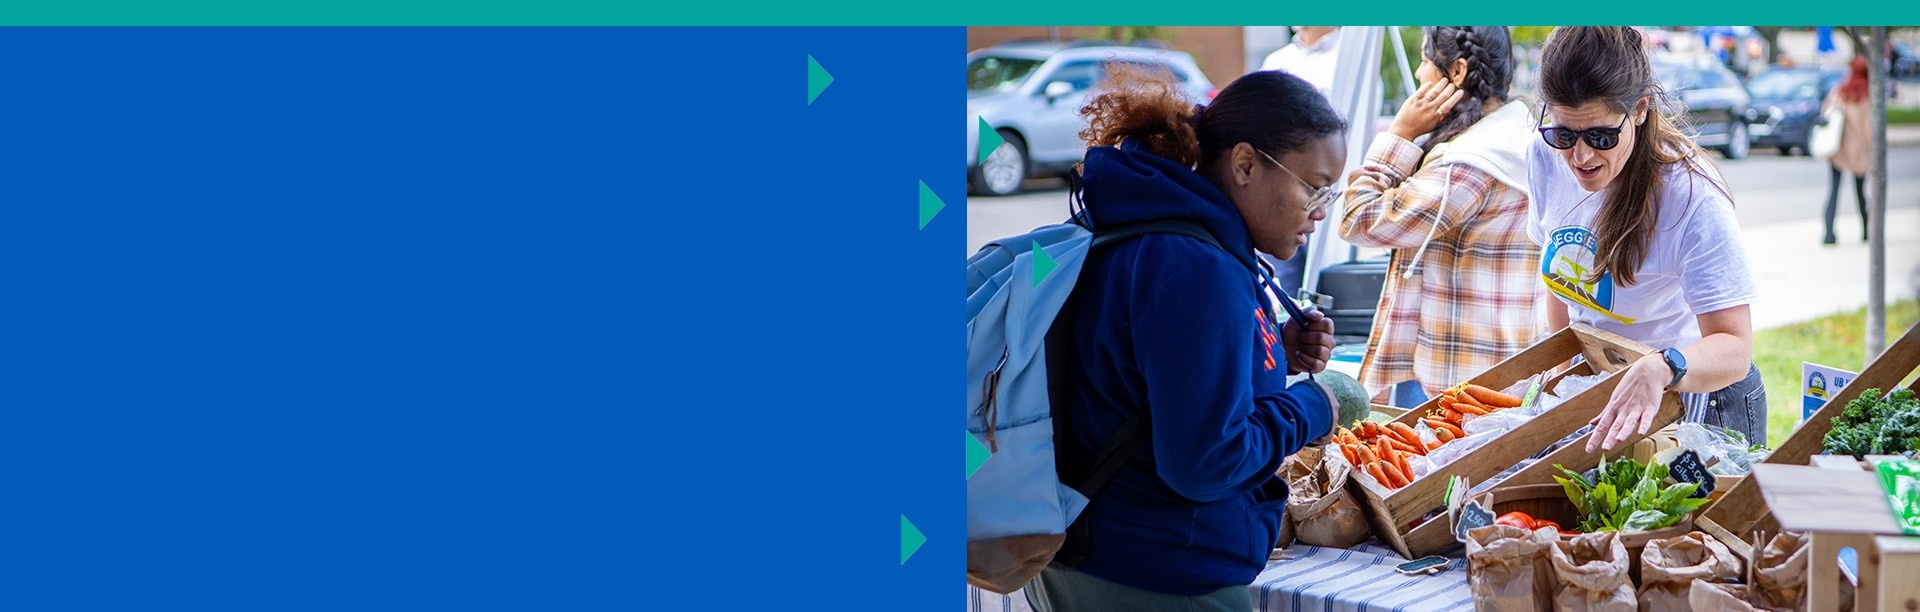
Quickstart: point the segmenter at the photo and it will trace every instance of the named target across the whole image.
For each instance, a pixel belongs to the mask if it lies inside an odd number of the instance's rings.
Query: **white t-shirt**
[[[1726,192],[1724,177],[1705,159],[1693,165],[1708,176],[1689,170],[1686,162],[1669,165],[1664,186],[1657,193],[1659,219],[1632,286],[1618,286],[1610,272],[1591,284],[1582,280],[1594,265],[1598,239],[1593,232],[1594,219],[1608,191],[1590,192],[1582,189],[1558,152],[1536,137],[1529,151],[1527,164],[1530,186],[1528,237],[1542,247],[1540,270],[1548,290],[1568,306],[1571,321],[1590,325],[1657,348],[1686,346],[1701,338],[1696,316],[1751,303],[1756,292],[1732,203]]]
[[[1323,36],[1311,45],[1304,45],[1299,38],[1268,55],[1264,61],[1261,70],[1282,70],[1306,80],[1326,96],[1333,86],[1337,63],[1341,29],[1337,28]]]

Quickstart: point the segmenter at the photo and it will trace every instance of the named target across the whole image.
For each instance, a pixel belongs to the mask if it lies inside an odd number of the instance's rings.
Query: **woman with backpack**
[[[1415,74],[1421,85],[1370,147],[1364,164],[1350,175],[1340,230],[1344,239],[1360,246],[1394,249],[1359,379],[1373,396],[1403,407],[1416,407],[1453,384],[1466,381],[1531,345],[1541,327],[1542,295],[1534,269],[1540,249],[1528,238],[1526,153],[1533,139],[1530,112],[1523,103],[1507,100],[1514,70],[1508,29],[1497,27],[1423,27],[1422,62]]]
[[[1086,506],[1086,556],[1071,568],[1056,560],[1024,588],[1036,611],[1251,610],[1250,583],[1264,567],[1281,531],[1287,489],[1275,474],[1285,457],[1332,432],[1335,402],[1311,377],[1288,386],[1289,372],[1320,372],[1332,354],[1332,323],[1317,313],[1304,314],[1309,323],[1289,322],[1255,250],[1289,259],[1326,212],[1345,161],[1345,124],[1310,83],[1283,72],[1258,72],[1236,79],[1203,108],[1183,100],[1171,81],[1121,68],[1081,113],[1091,124],[1081,136],[1091,145],[1081,167],[1085,212],[1095,234],[1137,224],[1180,220],[1198,225],[1212,241],[1171,233],[1146,234],[1091,252],[1063,316],[1072,318],[1074,361],[1066,371],[1071,394],[1063,408],[1072,427],[1057,440],[1063,458],[1085,463],[1135,414],[1147,413],[1150,438]]]
[[[1632,432],[1648,433],[1664,391],[1679,391],[1687,404],[1686,419],[1741,431],[1752,444],[1766,444],[1766,393],[1752,359],[1751,305],[1756,293],[1730,194],[1721,174],[1677,122],[1682,116],[1655,79],[1641,34],[1629,27],[1560,27],[1550,34],[1542,52],[1539,85],[1545,111],[1528,158],[1530,194],[1530,237],[1543,248],[1539,271],[1548,290],[1548,323],[1554,330],[1579,321],[1653,347],[1658,351],[1638,359],[1624,370],[1585,447],[1610,451]]]

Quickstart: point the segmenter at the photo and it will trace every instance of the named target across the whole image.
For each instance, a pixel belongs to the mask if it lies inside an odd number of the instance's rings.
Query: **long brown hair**
[[[1597,243],[1595,264],[1585,282],[1596,282],[1609,271],[1620,285],[1633,285],[1635,272],[1644,261],[1659,218],[1657,194],[1664,185],[1666,166],[1681,162],[1704,177],[1704,153],[1687,134],[1683,115],[1654,77],[1645,43],[1638,31],[1628,27],[1556,27],[1543,47],[1539,80],[1543,106],[1577,107],[1594,101],[1606,104],[1611,110],[1632,116],[1642,98],[1649,100],[1645,120],[1629,127],[1635,135],[1630,157],[1609,186],[1594,226]]]

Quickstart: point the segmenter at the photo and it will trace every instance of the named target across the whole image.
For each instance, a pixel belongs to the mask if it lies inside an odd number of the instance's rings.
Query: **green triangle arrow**
[[[819,96],[835,79],[809,54],[807,58],[808,62],[807,81],[808,87],[808,104],[811,105]]]
[[[901,564],[903,565],[928,539],[902,514],[900,518],[901,530]]]
[[[1004,143],[1004,139],[994,130],[983,117],[978,119],[978,135],[979,145],[977,153],[979,164],[983,165],[990,155]]]
[[[919,200],[920,204],[920,228],[924,229],[931,220],[944,208],[944,204],[922,180],[919,184],[920,192]]]
[[[1047,276],[1057,268],[1057,262],[1035,241],[1033,245],[1033,284],[1036,288]]]
[[[967,433],[967,476],[969,480],[991,456],[989,449],[983,445],[973,434]]]

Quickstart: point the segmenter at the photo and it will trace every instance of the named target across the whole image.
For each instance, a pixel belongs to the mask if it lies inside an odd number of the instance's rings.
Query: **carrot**
[[[1487,407],[1492,408],[1511,408],[1521,406],[1520,398],[1505,394],[1480,385],[1469,384],[1464,387],[1465,393]]]
[[[1371,463],[1380,459],[1369,446],[1363,444],[1356,446],[1356,453],[1361,464]]]
[[[1442,423],[1435,428],[1438,430],[1445,430],[1455,438],[1461,438],[1466,437],[1466,433],[1460,426],[1449,423]]]
[[[1456,438],[1450,429],[1444,428],[1437,428],[1435,430],[1437,441],[1443,444]]]
[[[1417,445],[1421,443],[1418,433],[1412,428],[1404,423],[1396,422],[1392,422],[1387,425],[1390,432],[1398,436],[1400,440],[1408,443],[1411,445]]]
[[[1383,463],[1377,461],[1366,464],[1366,469],[1369,475],[1379,482],[1384,487],[1392,489],[1391,481],[1386,477],[1383,467]]]
[[[1459,411],[1451,407],[1443,411],[1442,419],[1451,422],[1458,424],[1464,421],[1464,415]]]
[[[1404,487],[1408,485],[1410,481],[1405,475],[1401,474],[1398,467],[1388,462],[1381,462],[1382,471],[1390,483],[1390,487],[1396,489]]]
[[[1391,448],[1401,453],[1411,453],[1424,455],[1424,444],[1417,446],[1412,445],[1400,440],[1394,439],[1388,441]]]
[[[1436,435],[1444,425],[1450,425],[1451,423],[1444,419],[1432,418],[1423,419],[1423,422],[1436,431]]]
[[[1350,465],[1359,465],[1359,456],[1352,446],[1342,444],[1340,447],[1343,455]]]
[[[1476,415],[1486,415],[1491,413],[1488,410],[1482,407],[1464,402],[1455,405],[1459,411],[1465,414]]]
[[[1491,411],[1491,407],[1481,402],[1470,394],[1464,393],[1459,393],[1455,408],[1459,409],[1464,405],[1469,405]]]
[[[1441,439],[1427,444],[1429,451],[1438,449],[1445,444],[1447,440]],[[1449,436],[1451,434],[1445,434]]]
[[[1414,474],[1405,455],[1400,455],[1396,457],[1395,465],[1398,467],[1409,482],[1413,479]]]

